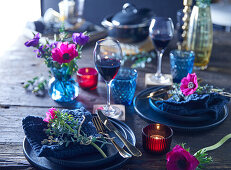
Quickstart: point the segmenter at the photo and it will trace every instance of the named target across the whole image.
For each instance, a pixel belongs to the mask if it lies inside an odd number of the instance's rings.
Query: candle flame
[[[160,135],[152,135],[149,137],[156,139],[164,139],[164,137]]]
[[[158,130],[160,130],[160,124],[156,124],[157,131]]]

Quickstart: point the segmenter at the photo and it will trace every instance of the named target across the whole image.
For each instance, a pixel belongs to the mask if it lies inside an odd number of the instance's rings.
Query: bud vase
[[[59,69],[55,68],[51,68],[51,71],[53,75],[49,82],[49,88],[48,92],[50,96],[54,101],[62,103],[69,103],[75,100],[79,93],[79,87],[77,83],[72,79],[70,74],[68,74],[68,67],[63,67]]]
[[[213,39],[213,28],[211,18],[210,4],[210,0],[197,0],[196,6],[195,4],[194,6],[191,15],[189,25],[188,35],[187,44],[187,49],[193,51],[194,51],[195,54],[194,69],[201,70],[202,70],[206,69],[210,59],[212,49]]]

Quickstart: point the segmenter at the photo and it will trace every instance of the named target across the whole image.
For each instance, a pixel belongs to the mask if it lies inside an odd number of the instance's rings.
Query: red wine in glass
[[[122,50],[118,41],[114,39],[102,39],[98,41],[97,41],[93,52],[94,60],[96,68],[103,79],[104,79],[107,86],[107,104],[102,107],[97,108],[99,109],[107,116],[113,117],[114,118],[118,118],[121,114],[122,113],[120,109],[120,108],[111,105],[110,102],[110,87],[111,83],[117,74],[120,67],[121,62],[122,58]]]
[[[160,51],[166,48],[170,41],[171,41],[172,37],[173,36],[165,35],[155,35],[151,37],[154,45],[158,51]]]
[[[115,78],[116,74],[117,74],[120,67],[120,60],[113,59],[107,58],[103,58],[105,59],[97,60],[96,59],[95,65],[98,71],[105,81],[109,82],[110,81]]]
[[[149,35],[153,42],[153,44],[157,53],[157,71],[155,75],[150,76],[150,80],[156,83],[157,84],[162,84],[171,83],[169,78],[161,73],[162,56],[163,56],[165,49],[172,38],[173,38],[174,30],[173,22],[172,22],[171,18],[159,17],[154,17],[151,22],[149,29]]]

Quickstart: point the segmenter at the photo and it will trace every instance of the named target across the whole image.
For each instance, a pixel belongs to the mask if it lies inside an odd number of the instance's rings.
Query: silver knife
[[[123,137],[123,136],[118,130],[108,119],[102,112],[101,110],[97,110],[98,116],[99,118],[105,126],[109,131],[113,131],[124,144],[130,152],[133,155],[137,157],[141,156],[142,154],[140,150],[139,150]]]

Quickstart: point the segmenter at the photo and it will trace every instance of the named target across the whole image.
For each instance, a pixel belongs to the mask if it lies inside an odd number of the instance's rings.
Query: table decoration
[[[165,153],[169,151],[172,139],[173,134],[173,130],[167,126],[162,124],[157,123],[155,124],[151,124],[147,126],[142,129],[142,140],[144,149],[149,152],[157,154],[161,154]]]
[[[172,150],[173,151],[168,152],[166,156],[167,161],[166,168],[167,166],[167,170],[179,169],[186,170],[205,169],[206,164],[208,164],[212,162],[213,160],[211,156],[208,156],[207,152],[210,151],[214,150],[218,148],[224,144],[225,142],[231,138],[231,134],[227,134],[229,135],[224,136],[220,141],[213,145],[208,147],[203,148],[197,151],[195,154],[191,155],[190,152],[190,148],[185,148],[185,143],[184,143],[180,145],[176,145]]]
[[[39,157],[43,156],[48,157],[53,157],[59,159],[69,158],[77,156],[83,154],[90,153],[94,152],[98,150],[105,159],[107,157],[102,148],[107,142],[106,138],[98,134],[91,120],[92,118],[91,113],[82,108],[74,110],[66,110],[60,111],[52,107],[46,114],[46,118],[43,119],[39,117],[27,116],[22,122],[23,128],[28,141]],[[96,144],[101,144],[101,147]]]
[[[80,87],[84,89],[91,90],[92,90],[96,89],[98,81],[98,72],[93,68],[88,67],[84,68],[80,68],[77,72],[77,81]]]
[[[119,104],[130,105],[132,102],[135,92],[136,88],[137,72],[135,69],[127,68],[124,67],[120,68],[116,76],[112,82],[111,84],[112,96],[114,100],[115,103]]]
[[[203,70],[207,68],[210,58],[212,49],[213,41],[213,26],[212,24],[210,6],[211,0],[197,0],[196,3],[193,8],[190,19],[188,31],[187,45],[186,50],[191,50],[195,52],[195,57],[194,68],[196,69]]]
[[[170,52],[170,57],[171,73],[173,78],[173,82],[176,83],[180,83],[181,79],[185,77],[189,72],[190,74],[192,73],[194,61],[195,55],[193,51],[186,51],[178,50],[174,50]]]
[[[67,41],[67,33],[65,33],[64,29],[60,29],[59,39],[57,36],[55,42],[51,42],[47,41],[45,45],[40,42],[40,33],[36,34],[33,39],[26,42],[25,46],[29,47],[33,47],[37,48],[36,53],[38,58],[43,58],[47,67],[51,69],[51,73],[53,76],[49,82],[49,94],[54,101],[59,102],[70,102],[74,100],[78,96],[79,90],[78,84],[70,77],[78,70],[77,60],[81,58],[81,52],[83,45],[87,43],[90,37],[85,34],[87,33],[74,33],[71,40]],[[28,87],[28,84],[23,87]]]

